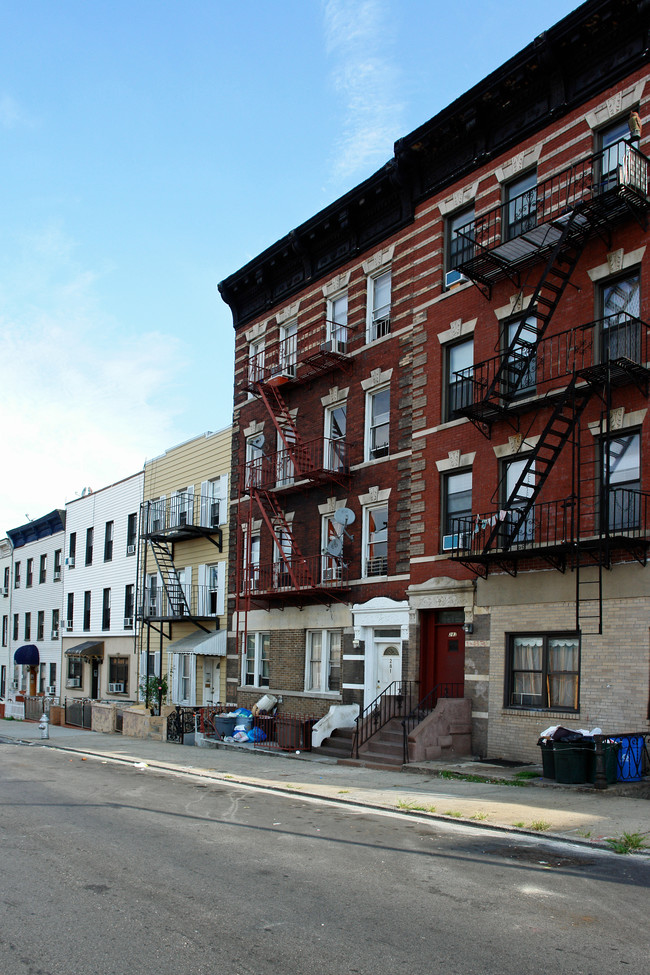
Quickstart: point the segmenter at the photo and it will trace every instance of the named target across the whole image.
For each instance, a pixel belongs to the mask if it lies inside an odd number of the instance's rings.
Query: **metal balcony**
[[[365,340],[364,330],[355,330],[349,326],[322,320],[302,327],[289,337],[266,343],[263,349],[247,358],[242,366],[244,374],[236,384],[242,389],[254,394],[258,391],[260,384],[284,388],[309,382],[318,376],[339,369],[349,372],[353,364],[350,354],[354,348],[361,347]]]
[[[162,587],[151,588],[147,587],[141,597],[145,599],[137,608],[137,618],[146,621],[175,621],[218,618],[218,596],[217,591],[206,586],[182,584],[170,585],[168,594]]]
[[[244,466],[243,479],[245,490],[256,488],[262,490],[272,489],[286,491],[303,488],[306,480],[312,484],[335,483],[342,485],[349,480],[348,445],[345,441],[326,438],[319,438],[305,443],[296,444],[290,449],[285,447],[281,449],[247,461]]]
[[[285,602],[298,604],[315,601],[328,602],[338,598],[349,589],[348,568],[339,560],[326,555],[304,557],[287,557],[285,561],[251,565],[243,570],[240,585],[241,596],[249,597],[252,601],[273,602]]]
[[[141,508],[141,537],[150,540],[157,539],[172,542],[200,537],[212,540],[219,550],[222,551],[222,530],[219,526],[224,514],[223,500],[210,496],[197,495],[187,492],[166,498],[142,502]]]

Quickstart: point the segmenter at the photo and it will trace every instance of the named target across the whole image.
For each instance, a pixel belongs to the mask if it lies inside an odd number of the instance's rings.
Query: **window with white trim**
[[[249,342],[248,351],[248,375],[249,383],[256,384],[264,380],[264,369],[265,345],[263,339]],[[254,393],[249,390],[249,398],[253,397]]]
[[[256,590],[259,588],[260,568],[260,534],[255,532],[250,535],[250,546],[248,539],[248,534],[244,532],[243,541],[243,566],[244,584],[242,588],[243,592]]]
[[[340,579],[342,574],[343,561],[342,557],[344,544],[343,525],[335,521],[333,514],[322,515],[321,532],[322,555],[321,560],[321,582],[330,582]]]
[[[367,393],[366,400],[366,444],[365,459],[368,461],[388,456],[389,452],[390,410],[390,387],[388,386]]]
[[[390,333],[391,329],[391,270],[389,269],[368,278],[368,305],[367,328],[367,341],[372,342]]]
[[[506,184],[504,188],[504,199],[502,221],[504,240],[512,240],[537,226],[537,170],[533,169]]]
[[[295,378],[297,365],[297,338],[298,324],[295,320],[287,324],[280,326],[279,366],[281,375]]]
[[[341,647],[342,635],[340,630],[307,630],[305,676],[305,691],[321,693],[340,690]]]
[[[343,471],[347,469],[347,447],[346,443],[347,421],[347,404],[343,402],[326,408],[325,413],[325,469],[332,471]]]
[[[243,669],[242,682],[244,686],[262,687],[269,687],[270,670],[269,666],[270,632],[254,632],[246,634],[246,644],[243,662]]]
[[[443,523],[444,527],[443,536],[456,535],[465,528],[465,524],[454,519],[464,518],[471,519],[472,509],[472,470],[443,474]],[[450,546],[443,541],[443,549],[456,547],[455,541],[452,537]]]
[[[378,505],[364,508],[364,531],[362,577],[387,575],[388,503],[383,503]]]
[[[449,421],[454,419],[457,414],[457,410],[472,403],[473,391],[473,338],[449,346],[445,349],[446,371],[445,379],[444,420]]]
[[[347,353],[348,329],[348,295],[347,290],[329,299],[327,303],[327,324],[326,333],[328,346],[327,351],[342,353]]]
[[[292,539],[290,533],[285,529],[276,526],[275,530],[276,538],[273,545],[273,566],[274,586],[277,588],[287,588],[293,585],[291,578],[290,571],[292,560]]]

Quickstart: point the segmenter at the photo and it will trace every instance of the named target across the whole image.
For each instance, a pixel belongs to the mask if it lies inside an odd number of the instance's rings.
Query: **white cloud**
[[[336,145],[333,176],[336,183],[348,182],[362,171],[366,173],[391,158],[394,140],[399,131],[403,105],[398,98],[399,74],[391,54],[389,9],[385,0],[324,0],[325,31],[327,51],[332,64],[332,82],[343,103],[342,130]]]
[[[123,336],[116,324],[99,307],[94,289],[99,272],[74,265],[74,247],[63,235],[50,229],[28,243],[27,256],[1,266],[2,294],[0,301],[0,456],[0,533],[25,522],[25,512],[34,518],[72,499],[86,485],[96,489],[141,469],[144,459],[175,441],[174,418],[176,414],[174,380],[186,365],[180,355],[180,343],[175,337],[154,332]],[[27,279],[30,266],[36,272],[30,287]]]

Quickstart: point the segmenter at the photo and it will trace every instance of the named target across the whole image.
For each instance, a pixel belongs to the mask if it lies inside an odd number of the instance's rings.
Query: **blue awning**
[[[21,646],[15,651],[14,658],[15,663],[20,665],[31,666],[38,665],[40,660],[38,646],[31,644]]]

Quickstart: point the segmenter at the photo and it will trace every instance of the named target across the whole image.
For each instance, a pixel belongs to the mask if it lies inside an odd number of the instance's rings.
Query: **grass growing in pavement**
[[[443,770],[438,773],[438,778],[463,781],[481,783],[495,784],[514,787],[521,787],[527,784],[525,780],[519,779],[508,780],[485,776],[469,773],[454,772],[446,770]]]
[[[482,821],[488,819],[488,813],[484,812],[479,812],[474,814],[469,817],[471,820]]]
[[[436,811],[436,807],[432,805],[419,805],[413,802],[409,802],[402,800],[398,800],[397,805],[398,808],[411,811],[417,811],[434,813]]]
[[[526,780],[540,777],[539,776],[539,773],[535,771],[531,770],[522,770],[515,773],[515,778],[521,780]]]
[[[462,818],[462,813],[458,811],[445,811],[444,815],[456,818]]]
[[[624,832],[619,838],[607,838],[606,841],[613,851],[619,854],[627,854],[637,850],[647,849],[648,845],[642,834],[636,833],[630,833]]]
[[[514,827],[519,828],[523,828],[525,824],[524,823],[523,821],[516,821],[518,822],[513,822],[511,825]]]
[[[531,823],[529,828],[534,831],[542,832],[550,829],[551,824],[549,822],[542,820],[536,820]]]

